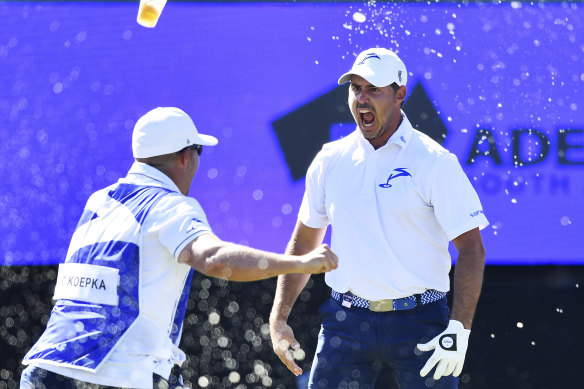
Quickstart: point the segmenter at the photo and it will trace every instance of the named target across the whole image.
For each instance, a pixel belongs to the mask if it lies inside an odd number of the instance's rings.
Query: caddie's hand
[[[427,343],[417,345],[418,349],[424,352],[434,350],[432,355],[421,370],[420,375],[424,378],[430,371],[437,364],[433,377],[436,380],[443,376],[452,375],[456,377],[460,375],[463,367],[470,333],[470,330],[465,329],[462,323],[456,320],[450,320],[447,329]]]
[[[329,248],[327,244],[321,244],[321,245],[307,254],[306,253],[303,257],[305,267],[305,271],[302,273],[309,273],[316,274],[330,271],[337,268],[338,264],[338,258],[336,254]]]
[[[297,376],[301,375],[303,371],[295,362],[290,347],[294,350],[298,350],[300,346],[296,340],[292,329],[284,320],[277,320],[275,321],[270,321],[270,334],[274,352],[292,373]]]

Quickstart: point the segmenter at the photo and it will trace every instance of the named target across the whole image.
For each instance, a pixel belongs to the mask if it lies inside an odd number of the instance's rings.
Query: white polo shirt
[[[403,122],[385,145],[375,150],[358,129],[345,138],[324,145],[307,171],[305,192],[299,212],[299,220],[308,227],[317,228],[332,226],[331,247],[339,257],[338,269],[325,274],[326,283],[333,289],[342,293],[350,291],[356,295],[371,300],[406,297],[432,289],[445,292],[449,290],[449,273],[452,262],[447,248],[449,241],[474,228],[485,228],[488,224],[477,195],[455,156],[423,133],[414,129],[402,111]]]
[[[93,194],[87,202],[86,212],[94,212],[98,217],[78,227],[73,236],[67,258],[77,251],[78,247],[97,242],[124,240],[123,234],[132,228],[123,227],[137,222],[134,216],[141,218],[140,236],[136,238],[140,246],[139,283],[139,315],[95,371],[80,367],[73,367],[67,362],[53,362],[50,357],[25,359],[24,363],[34,365],[56,373],[87,382],[117,387],[152,388],[153,372],[167,378],[174,364],[182,364],[186,357],[178,347],[180,336],[173,341],[171,334],[182,331],[182,321],[177,328],[177,307],[191,267],[177,262],[178,256],[186,245],[200,235],[212,232],[202,208],[195,199],[182,195],[172,180],[160,171],[144,163],[134,163],[127,176],[114,185]],[[141,201],[140,206],[149,201],[154,204],[145,216],[131,215],[132,208],[120,209],[119,199],[114,201],[108,195],[120,184],[129,184],[133,187],[162,187],[166,193],[155,199],[153,195]],[[37,344],[41,351],[52,346],[41,338]],[[68,340],[57,335],[57,340],[65,344]],[[101,220],[105,214],[116,220]],[[115,207],[116,211],[108,214],[107,210]],[[103,222],[103,226],[94,224]]]

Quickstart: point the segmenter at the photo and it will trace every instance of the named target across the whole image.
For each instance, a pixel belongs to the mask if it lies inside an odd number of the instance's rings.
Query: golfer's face
[[[395,106],[396,94],[390,86],[384,87],[376,87],[360,76],[352,75],[348,101],[352,114],[363,135],[367,139],[375,139],[384,135],[389,127],[390,119],[395,113]]]

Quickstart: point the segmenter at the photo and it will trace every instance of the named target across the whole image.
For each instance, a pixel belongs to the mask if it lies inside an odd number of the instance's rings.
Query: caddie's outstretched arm
[[[300,273],[309,274],[327,272],[337,267],[337,256],[325,245],[320,245],[301,255],[279,254],[273,253],[223,241],[213,234],[203,234],[196,238],[183,249],[179,256],[178,261],[189,265],[198,271],[209,276],[236,281],[254,281],[273,277],[281,274]]]

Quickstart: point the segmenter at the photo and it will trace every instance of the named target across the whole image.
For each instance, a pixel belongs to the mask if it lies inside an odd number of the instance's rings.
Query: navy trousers
[[[309,389],[325,388],[330,389],[344,388],[349,389],[372,389],[382,367],[386,364],[391,368],[397,386],[401,389],[453,389],[458,387],[459,378],[451,376],[443,377],[438,380],[432,378],[433,370],[425,377],[420,377],[419,373],[433,351],[423,353],[416,349],[416,344],[425,343],[443,331],[447,327],[450,314],[445,298],[415,308],[411,310],[386,312],[374,312],[358,307],[345,308],[338,302],[331,298],[324,303],[319,312],[322,319],[322,323],[315,355],[310,375]]]
[[[22,372],[20,383],[20,389],[120,389],[117,387],[113,387],[93,384],[77,380],[54,373],[38,367],[29,366]],[[156,374],[153,375],[153,389],[183,389],[183,382],[180,370],[176,364],[173,372],[168,380]]]

